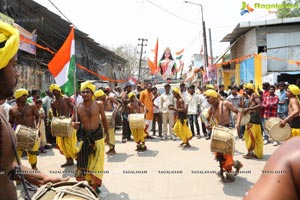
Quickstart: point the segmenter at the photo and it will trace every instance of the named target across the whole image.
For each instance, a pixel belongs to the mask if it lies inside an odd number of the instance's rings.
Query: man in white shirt
[[[163,118],[163,124],[162,131],[164,136],[163,136],[162,140],[166,140],[168,138],[167,133],[171,136],[173,140],[176,140],[176,137],[174,133],[172,128],[174,124],[174,111],[169,109],[170,104],[171,105],[175,105],[175,102],[173,94],[170,91],[171,87],[170,84],[167,83],[164,87],[165,88],[165,92],[162,94],[161,99],[161,106]],[[168,121],[169,123],[169,128],[168,125]]]
[[[156,132],[156,122],[158,123],[158,127],[159,137],[162,137],[162,120],[161,103],[161,96],[158,94],[157,89],[158,88],[154,87],[152,89],[153,98],[152,96],[153,108],[153,119],[152,124],[153,136],[155,136]]]
[[[186,92],[186,87],[185,83],[181,83],[180,86],[180,93],[182,94],[180,94],[183,99],[184,102],[186,102],[188,94],[187,90]]]
[[[185,103],[188,109],[187,113],[188,115],[188,119],[190,126],[191,132],[192,130],[192,135],[195,136],[194,123],[196,126],[197,134],[197,138],[199,139],[201,138],[200,133],[200,129],[198,121],[198,118],[200,114],[200,97],[196,94],[195,93],[195,87],[196,86],[192,85],[188,88],[188,94]]]

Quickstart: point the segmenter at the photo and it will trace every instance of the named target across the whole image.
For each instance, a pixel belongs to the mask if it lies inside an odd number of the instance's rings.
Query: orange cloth
[[[225,160],[226,161],[222,162],[222,167],[226,172],[230,172],[232,171],[232,167],[234,163],[233,156],[234,155],[224,153],[220,153],[216,152],[215,155],[216,158],[218,155],[219,154],[223,154],[223,156]]]
[[[143,90],[140,94],[140,100],[144,105],[147,108],[148,112],[146,112],[146,120],[153,120],[153,105],[152,98],[152,94],[151,90],[150,92],[147,89]]]

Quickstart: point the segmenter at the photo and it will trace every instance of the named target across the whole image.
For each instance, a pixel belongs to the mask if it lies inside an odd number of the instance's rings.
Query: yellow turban
[[[61,92],[61,88],[56,84],[51,84],[49,88],[50,92],[53,92],[53,90],[57,90],[57,91]]]
[[[27,90],[22,88],[21,88],[17,90],[16,90],[14,94],[15,99],[18,99],[24,95],[27,95],[28,97],[29,94]]]
[[[9,61],[15,56],[18,50],[19,46],[19,40],[20,36],[19,35],[19,31],[10,25],[4,22],[0,21],[0,43],[1,43],[6,41],[5,46],[1,48],[0,49],[0,70],[8,65]]]
[[[292,94],[295,94],[293,95],[298,96],[300,94],[300,90],[298,86],[292,84],[288,86],[288,88]]]
[[[98,89],[100,90],[97,90],[94,94],[96,98],[106,95],[103,91],[104,90]]]
[[[206,87],[207,89],[211,89],[215,90],[214,86],[211,84],[207,84]]]
[[[83,90],[88,88],[89,89],[94,93],[96,89],[96,86],[89,81],[84,81],[86,82],[82,82],[81,85],[81,91],[83,91]]]
[[[253,89],[251,90],[255,91],[254,86],[254,85],[250,83],[246,83],[245,85],[244,83],[244,88],[247,89]]]
[[[136,96],[134,92],[130,92],[128,95],[129,100],[132,96]]]
[[[215,90],[211,89],[208,89],[208,90],[204,92],[205,97],[206,96],[218,98],[218,94]]]
[[[172,91],[180,95],[180,89],[177,87],[175,87],[175,89],[174,87]]]

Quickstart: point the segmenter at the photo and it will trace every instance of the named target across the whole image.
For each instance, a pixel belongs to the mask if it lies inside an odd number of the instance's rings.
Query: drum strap
[[[17,163],[17,165],[14,170],[11,170],[8,174],[9,177],[12,181],[16,174],[17,175],[18,175],[21,180],[24,190],[25,196],[25,200],[31,200],[28,189],[31,188],[31,189],[33,188],[31,184],[25,180],[24,176],[21,169],[21,163],[18,156],[16,148],[15,139],[13,136],[12,129],[10,128],[8,129],[11,139],[12,143],[13,151],[15,155]],[[7,126],[10,127],[10,124],[7,121],[2,115],[3,114],[0,114],[1,118],[0,119],[0,132],[2,129],[2,119],[5,123],[6,121]]]

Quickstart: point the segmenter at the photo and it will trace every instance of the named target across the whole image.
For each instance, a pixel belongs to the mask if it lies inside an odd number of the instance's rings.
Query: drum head
[[[44,200],[57,199],[55,198],[59,193],[63,194],[61,199],[71,200],[87,200],[85,199],[94,200],[98,200],[99,198],[98,194],[88,185],[83,182],[58,182],[60,183],[53,184],[49,183],[40,187],[38,191],[36,192],[32,198],[32,200]]]
[[[281,124],[279,123],[280,119],[279,118],[278,123],[274,124],[272,124],[272,126],[269,131],[269,134],[272,139],[280,142],[283,141],[287,140],[291,135],[291,129],[289,125],[290,124],[286,124],[282,129],[279,125]]]
[[[241,126],[247,125],[250,121],[250,114],[246,113],[248,114],[242,115],[242,117],[240,123]]]

